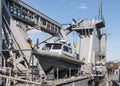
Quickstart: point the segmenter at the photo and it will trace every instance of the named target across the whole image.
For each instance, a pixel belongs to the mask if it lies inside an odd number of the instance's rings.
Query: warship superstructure
[[[20,0],[0,0],[0,86],[95,86],[100,83],[100,81],[104,80],[104,79],[106,75],[106,69],[105,65],[106,59],[106,34],[101,33],[101,28],[105,27],[105,23],[103,18],[102,15],[102,4],[101,0],[99,0],[99,15],[97,19],[89,20],[85,18],[81,18],[78,20],[73,19],[73,22],[64,26],[64,27],[59,23],[52,19]],[[80,40],[80,48],[79,46],[80,52],[76,53],[72,46],[70,44],[67,38],[67,35],[74,31],[79,36]],[[32,44],[30,39],[28,35],[28,31],[33,30],[35,29],[49,34],[43,39],[38,39],[35,45]],[[39,46],[44,43],[46,44],[42,47],[44,48],[39,48]],[[51,40],[52,38],[53,42],[49,42],[48,40]],[[74,48],[76,48],[76,44],[75,43]]]

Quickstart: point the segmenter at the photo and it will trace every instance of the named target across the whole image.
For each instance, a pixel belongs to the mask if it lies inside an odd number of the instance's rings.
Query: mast
[[[102,20],[102,0],[99,0],[99,13],[98,11],[99,15],[98,13],[98,19],[101,20]]]

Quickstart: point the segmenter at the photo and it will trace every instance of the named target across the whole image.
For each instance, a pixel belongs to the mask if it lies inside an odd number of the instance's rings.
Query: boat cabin
[[[46,45],[41,49],[51,51],[51,52],[55,52],[61,55],[70,56],[68,57],[73,57],[73,51],[72,47],[66,44],[60,43],[46,43],[48,44],[44,44]]]

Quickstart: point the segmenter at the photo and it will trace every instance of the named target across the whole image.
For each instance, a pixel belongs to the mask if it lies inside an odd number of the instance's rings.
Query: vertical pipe
[[[32,54],[32,82],[34,79],[33,73],[34,71],[34,58]]]
[[[0,52],[2,49],[2,0],[0,0]],[[2,65],[2,57],[0,57],[0,68]]]
[[[71,76],[71,68],[69,68],[69,79]]]
[[[59,68],[57,68],[57,81],[59,78]]]
[[[80,76],[80,68],[78,68],[78,76]]]
[[[2,0],[0,0],[0,53],[2,49]],[[0,54],[0,69],[2,66],[2,58]],[[0,76],[0,84],[2,84],[2,81]]]

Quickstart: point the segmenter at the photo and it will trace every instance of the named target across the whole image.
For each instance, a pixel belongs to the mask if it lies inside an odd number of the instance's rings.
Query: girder
[[[75,22],[73,22],[63,27],[62,26],[62,31],[64,31],[64,33],[60,33],[62,32],[60,30],[58,34],[61,34],[61,37],[62,35],[65,40],[66,40],[65,34],[66,35],[70,34],[73,30],[73,28],[72,30],[73,26],[76,26],[83,22],[84,20],[82,17],[81,19]],[[48,40],[54,37],[52,35],[48,35],[48,36],[41,40],[40,39],[38,44],[40,44],[47,41]],[[56,42],[62,38],[58,37],[52,41]]]
[[[7,2],[9,10],[14,18],[14,19],[24,23],[25,24],[30,26],[33,27],[39,26],[38,30],[39,29],[52,35],[56,36],[58,32],[61,28],[61,24],[60,24],[54,20],[45,15],[37,10],[26,4],[20,0],[7,0]]]
[[[0,53],[2,49],[2,0],[0,0]],[[2,67],[2,56],[0,56],[0,67]],[[0,85],[2,82],[1,77],[0,79]]]

